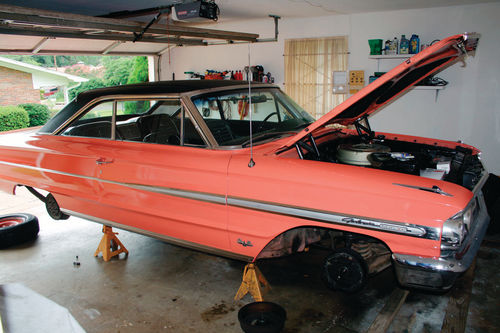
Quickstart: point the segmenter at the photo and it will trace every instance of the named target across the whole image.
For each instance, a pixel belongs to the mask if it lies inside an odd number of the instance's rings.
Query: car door
[[[115,140],[106,145],[100,147],[102,161],[98,167],[102,211],[99,217],[132,230],[152,235],[174,243],[217,253],[229,250],[227,231],[226,200],[225,202],[227,168],[231,152],[208,149],[197,128],[190,118],[188,113],[182,106],[179,98],[155,99],[122,99],[115,102],[116,117]]]
[[[98,164],[102,155],[99,148],[108,144],[111,140],[112,128],[111,124],[113,105],[107,101],[90,106],[84,115],[76,119],[57,135],[39,134],[36,140],[31,140],[30,144],[43,149],[37,157],[36,163],[41,171],[34,186],[51,192],[55,197],[61,208],[69,212],[87,215],[93,215],[100,199],[100,193],[98,185]]]

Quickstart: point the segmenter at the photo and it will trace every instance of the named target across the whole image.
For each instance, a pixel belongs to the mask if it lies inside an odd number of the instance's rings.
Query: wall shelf
[[[435,92],[435,102],[437,102],[439,91],[445,89],[446,86],[415,86],[411,89],[416,90],[434,90]]]
[[[380,71],[379,66],[380,68],[380,60],[401,59],[407,59],[415,55],[413,54],[395,54],[393,55],[369,55],[368,59],[372,59],[377,60],[377,71]],[[444,89],[447,86],[415,86],[411,89],[416,90],[434,90],[435,92],[435,101],[437,101],[438,97],[439,91]]]
[[[441,90],[445,88],[445,86],[414,86],[413,89],[420,90]]]
[[[373,59],[377,61],[377,71],[380,71],[380,60],[402,59],[407,59],[413,56],[415,54],[395,54],[393,55],[371,55],[370,54],[369,59]]]
[[[412,57],[415,54],[395,54],[393,55],[371,55],[370,54],[369,59],[404,59]]]

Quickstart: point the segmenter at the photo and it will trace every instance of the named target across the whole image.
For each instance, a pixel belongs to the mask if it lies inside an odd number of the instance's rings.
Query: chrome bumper
[[[472,263],[478,251],[487,229],[490,219],[488,215],[481,190],[477,192],[477,197],[480,208],[473,224],[473,228],[459,250],[448,256],[435,259],[395,253],[392,256],[398,280],[401,285],[408,287],[413,287],[422,289],[441,290],[446,290],[451,288],[457,277],[468,269]]]

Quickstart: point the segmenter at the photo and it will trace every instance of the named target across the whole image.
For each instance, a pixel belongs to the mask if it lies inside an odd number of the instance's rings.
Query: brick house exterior
[[[0,105],[4,106],[7,105],[16,105],[24,103],[40,103],[40,94],[39,89],[33,89],[33,83],[32,74],[0,66]]]

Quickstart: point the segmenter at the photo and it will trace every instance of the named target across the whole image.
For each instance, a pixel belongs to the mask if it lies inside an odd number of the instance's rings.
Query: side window
[[[187,112],[183,112],[184,116],[183,117],[183,144],[187,146],[192,146],[205,147],[206,145],[204,141],[200,135],[196,127],[191,118]]]
[[[138,136],[132,138],[124,136],[124,140],[135,141],[140,141],[148,143],[175,145],[181,145],[181,127],[180,118],[176,115],[181,113],[182,107],[179,99],[168,99],[170,100],[147,101],[150,107],[148,112],[139,116],[132,121],[127,121],[123,124],[117,123],[117,132],[122,133],[124,129],[128,129],[133,126],[138,132]],[[131,101],[127,101],[124,103],[131,103]]]
[[[79,137],[102,138],[111,139],[112,125],[113,102],[103,102],[91,107],[84,115],[74,122],[62,132],[62,135]]]
[[[117,109],[116,114],[117,116],[128,115],[138,115],[146,113],[157,101],[143,100],[136,100],[132,101],[117,101]]]
[[[205,146],[204,142],[190,119],[183,120],[184,111],[181,103],[179,99],[167,99],[163,100],[127,100],[117,101],[116,124],[116,140],[132,141],[157,144],[172,145],[188,145]]]
[[[89,109],[85,114],[70,124],[61,134],[65,136],[100,138],[111,139],[113,132],[115,140],[171,145],[185,145],[201,147],[206,146],[197,128],[190,118],[188,113],[184,111],[180,99],[149,100],[145,99],[138,100],[128,100],[108,101],[97,104]],[[114,118],[112,115],[116,106],[116,113]],[[115,121],[115,127],[113,131],[113,121]]]

